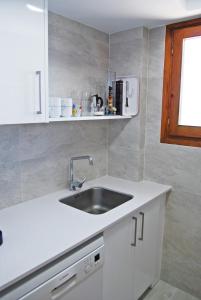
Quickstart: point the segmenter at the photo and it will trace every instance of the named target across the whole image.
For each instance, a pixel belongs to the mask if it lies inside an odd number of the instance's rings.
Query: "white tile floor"
[[[182,291],[162,281],[159,281],[159,282],[154,288],[149,291],[147,295],[143,298],[140,300],[199,300],[199,299],[194,297],[189,294]]]

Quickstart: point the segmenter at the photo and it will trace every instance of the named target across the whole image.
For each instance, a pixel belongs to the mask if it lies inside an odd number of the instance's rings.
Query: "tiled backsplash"
[[[19,202],[24,201],[67,187],[68,183],[68,176],[69,160],[71,156],[75,155],[90,154],[95,158],[95,162],[94,166],[89,166],[87,162],[79,162],[79,168],[75,169],[76,175],[82,177],[86,176],[90,179],[107,174],[107,123],[89,121],[89,122],[54,123],[50,124],[25,125],[11,126],[0,126],[0,192],[0,208],[12,205]]]

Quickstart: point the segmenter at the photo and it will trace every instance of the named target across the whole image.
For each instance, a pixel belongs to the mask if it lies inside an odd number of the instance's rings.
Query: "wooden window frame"
[[[193,126],[184,126],[178,124],[180,95],[181,75],[182,53],[182,43],[184,38],[188,37],[197,36],[201,36],[201,18],[197,19],[184,22],[172,24],[166,27],[165,55],[163,89],[162,119],[161,124],[161,143],[175,144],[182,145],[190,146],[201,147],[201,127]]]

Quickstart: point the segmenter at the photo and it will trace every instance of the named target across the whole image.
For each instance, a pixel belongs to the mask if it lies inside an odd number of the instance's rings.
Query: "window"
[[[164,70],[163,97],[161,136],[161,143],[168,143],[201,147],[201,18],[189,21],[170,25],[167,26],[166,31],[165,61]]]

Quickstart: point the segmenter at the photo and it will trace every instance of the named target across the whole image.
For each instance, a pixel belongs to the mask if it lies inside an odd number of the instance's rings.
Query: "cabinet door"
[[[39,122],[44,122],[46,119],[46,112],[47,72],[47,9],[45,0],[31,0],[27,2],[26,0],[10,0],[0,2],[0,34],[1,38],[0,57],[0,120],[0,124],[30,123]]]
[[[134,300],[133,297],[133,268],[132,266],[133,256],[131,243],[133,239],[131,235],[133,231],[133,223],[132,218],[126,218],[105,231],[104,234],[104,242],[105,246],[104,250],[105,254],[105,260],[103,270],[103,299],[106,300]]]
[[[159,223],[160,203],[158,200],[154,200],[151,204],[142,209],[136,216],[138,221],[137,239],[137,243],[133,250],[134,252],[134,264],[133,266],[135,274],[134,275],[134,285],[135,289],[134,293],[135,295],[134,299],[138,299],[146,290],[149,287],[155,282],[157,270],[158,262],[162,257],[158,257],[159,237]]]

